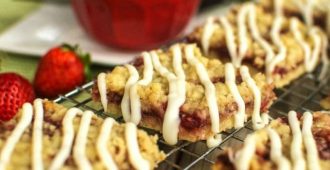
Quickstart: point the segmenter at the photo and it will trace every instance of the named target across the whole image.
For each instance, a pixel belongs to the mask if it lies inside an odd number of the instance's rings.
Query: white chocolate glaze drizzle
[[[178,139],[179,128],[180,122],[179,111],[180,113],[180,107],[184,104],[185,100],[186,87],[185,86],[185,76],[184,71],[182,67],[182,57],[181,50],[179,45],[175,45],[171,50],[172,50],[173,56],[173,67],[176,75],[176,79],[168,79],[169,81],[169,91],[167,108],[165,112],[163,126],[163,135],[165,140],[170,144],[176,144]]]
[[[90,170],[93,168],[87,158],[85,153],[88,136],[88,133],[90,125],[91,120],[94,113],[90,111],[85,111],[82,116],[80,126],[75,140],[75,144],[73,148],[73,157],[79,169]]]
[[[33,126],[32,141],[33,142],[32,147],[32,160],[33,158],[32,165],[32,169],[36,170],[40,170],[44,169],[43,166],[42,152],[43,148],[42,149],[42,144],[43,138],[42,140],[43,132],[43,119],[44,115],[43,102],[41,99],[36,99],[34,102],[34,107],[35,113]]]
[[[321,170],[319,162],[318,152],[317,148],[316,143],[313,137],[312,130],[311,132],[313,121],[313,117],[311,113],[309,112],[305,112],[303,116],[303,120],[302,131],[303,139],[305,147],[307,153],[306,153],[308,169],[313,170]]]
[[[137,82],[139,78],[139,74],[135,67],[131,65],[126,65],[126,69],[127,68],[130,75],[130,76],[127,81],[125,87],[124,94],[121,103],[121,108],[123,117],[126,123],[131,121],[131,112],[130,103],[131,103],[130,99],[131,87]]]
[[[97,84],[100,96],[101,103],[103,107],[105,113],[106,111],[107,113],[107,109],[108,101],[107,97],[106,80],[106,74],[104,73],[100,73],[97,78]]]
[[[142,55],[144,63],[143,78],[144,79],[139,80],[138,83],[139,85],[143,85],[146,86],[150,84],[152,80],[153,76],[153,66],[150,53],[146,52],[143,52]]]
[[[290,167],[290,163],[288,159],[283,156],[282,152],[282,148],[281,139],[277,132],[271,128],[267,128],[267,132],[270,139],[271,146],[270,155],[271,160],[276,163],[278,169],[281,170],[287,170],[291,169]]]
[[[125,132],[125,137],[128,150],[129,159],[130,159],[132,166],[138,170],[146,170],[150,169],[150,166],[148,161],[143,158],[140,152],[138,143],[137,134],[137,129],[135,124],[130,122],[128,122],[126,123]]]
[[[144,66],[143,75],[143,79],[136,81],[139,79],[139,75],[135,67],[131,66],[132,65],[127,66],[128,69],[131,77],[130,78],[131,82],[126,82],[127,90],[126,87],[125,86],[125,91],[128,90],[129,91],[129,95],[128,95],[130,103],[130,107],[129,109],[129,105],[125,104],[123,105],[125,106],[127,111],[131,112],[127,112],[126,116],[129,115],[125,120],[125,121],[129,121],[134,123],[137,125],[140,123],[141,119],[141,104],[140,97],[138,93],[138,86],[141,85],[146,86],[151,83],[152,79],[153,71],[153,67],[150,54],[146,52],[143,52],[142,54]],[[121,102],[126,102],[127,97],[126,99]]]
[[[227,47],[231,58],[231,61],[235,62],[238,56],[237,51],[237,46],[235,40],[234,32],[232,27],[227,18],[222,16],[222,17],[219,18],[219,20],[224,29],[225,33]]]
[[[9,163],[11,155],[14,150],[15,146],[16,145],[23,134],[24,132],[30,124],[32,120],[33,114],[33,108],[31,104],[27,103],[23,105],[22,114],[20,120],[10,136],[9,136],[4,145],[0,154],[0,169],[6,170],[6,165]]]
[[[209,17],[207,20],[203,30],[202,36],[201,43],[203,50],[204,53],[207,54],[208,54],[210,40],[215,30],[214,18],[213,17]]]
[[[273,4],[274,2],[274,12],[276,17],[283,16],[283,0],[274,0]]]
[[[279,52],[267,63],[266,64],[266,69],[267,67],[266,73],[270,78],[277,64],[285,59],[287,51],[286,47],[282,41],[280,35],[281,28],[283,23],[283,17],[281,16],[277,16],[274,21],[272,30],[271,31],[271,38],[275,45],[279,48]]]
[[[63,134],[64,134],[60,150],[59,151],[50,165],[49,169],[52,170],[57,170],[61,168],[59,167],[62,167],[66,159],[69,157],[73,142],[74,138],[74,133],[73,120],[76,116],[78,113],[78,115],[82,115],[83,112],[80,109],[76,108],[72,108],[68,110],[62,121],[63,129]]]
[[[291,151],[290,152],[292,162],[293,160],[293,165],[292,165],[294,170],[298,170],[305,169],[305,161],[303,157],[302,149],[303,147],[302,136],[300,128],[300,123],[298,119],[297,120],[297,116],[296,112],[292,111],[290,111],[288,115],[289,124],[291,129],[292,135]]]
[[[241,170],[249,170],[250,168],[250,162],[255,152],[256,148],[256,140],[254,135],[252,134],[251,134],[246,137],[243,148],[235,155],[234,161],[234,165],[236,169]]]
[[[301,47],[303,50],[305,58],[304,61],[305,67],[308,72],[310,72],[310,65],[311,49],[309,45],[304,39],[298,27],[300,25],[298,25],[299,23],[297,18],[292,18],[290,21],[290,29],[293,34],[295,39]]]
[[[210,116],[211,122],[211,127],[212,131],[215,135],[207,139],[207,143],[208,147],[213,147],[218,145],[221,141],[221,135],[216,135],[216,134],[220,132],[220,121],[218,108],[216,96],[216,90],[214,85],[210,79],[206,69],[204,65],[194,57],[194,45],[187,45],[185,48],[185,55],[187,60],[189,64],[195,67],[197,73],[200,80],[204,87],[205,91],[205,97],[206,97],[209,109]]]
[[[238,36],[239,46],[238,57],[233,62],[234,66],[237,67],[241,66],[241,63],[246,54],[248,50],[248,43],[247,31],[246,22],[246,18],[249,12],[249,5],[244,5],[240,10],[238,14],[237,20],[238,30]]]
[[[322,39],[320,35],[317,33],[319,32],[318,28],[314,27],[313,26],[310,30],[309,34],[310,34],[313,40],[314,47],[310,58],[310,63],[307,70],[308,71],[310,72],[314,70],[317,65],[319,60],[318,61],[320,54],[321,56],[322,46]]]
[[[273,50],[271,45],[261,36],[256,21],[256,10],[254,4],[250,4],[249,17],[249,23],[248,21],[250,31],[251,31],[252,38],[265,50],[266,54],[266,58],[265,63],[268,63],[274,58],[275,54]],[[267,82],[271,83],[271,73],[266,70],[268,70],[270,69],[268,68],[269,64],[266,64],[266,69],[265,68],[266,74]]]
[[[158,55],[155,51],[151,52],[152,59],[155,69],[159,74],[167,79],[169,83],[169,90],[167,106],[164,117],[163,128],[163,137],[167,143],[173,145],[177,143],[180,123],[180,119],[179,114],[181,105],[185,102],[185,95],[186,91],[185,84],[185,75],[182,66],[182,57],[181,50],[179,46],[180,45],[176,45],[171,48],[173,56],[173,63],[172,63],[175,73],[175,74],[172,73],[165,67],[160,63]]]
[[[318,78],[318,80],[322,80],[327,74],[329,66],[329,60],[327,51],[328,45],[328,40],[325,34],[322,33],[321,35],[322,41],[322,65],[323,63],[322,67],[321,72]],[[330,14],[330,11],[329,12]]]
[[[242,66],[240,69],[240,74],[244,82],[246,82],[248,87],[250,88],[253,94],[254,98],[254,105],[252,117],[253,128],[256,129],[258,129],[262,128],[266,125],[260,115],[261,101],[261,94],[260,90],[250,75],[249,70],[247,66]]]
[[[115,123],[115,120],[109,117],[105,119],[102,125],[100,133],[97,140],[97,144],[96,145],[98,154],[102,162],[108,170],[118,170],[118,168],[113,159],[112,158],[111,154],[108,152],[107,141],[109,140],[112,128]]]
[[[233,96],[234,99],[238,106],[238,110],[236,114],[235,115],[235,128],[239,128],[244,126],[245,118],[246,118],[245,111],[245,104],[243,99],[238,90],[236,83],[236,78],[235,71],[236,73],[234,66],[230,63],[226,63],[225,66],[225,83]]]

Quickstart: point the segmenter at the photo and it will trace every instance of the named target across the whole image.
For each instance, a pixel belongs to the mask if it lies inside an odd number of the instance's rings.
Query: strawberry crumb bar
[[[239,69],[235,69],[231,63],[224,64],[215,59],[210,59],[203,57],[198,47],[193,44],[176,44],[165,50],[157,50],[142,53],[142,56],[135,60],[131,65],[117,66],[110,73],[100,73],[92,91],[92,95],[94,100],[101,103],[106,111],[113,114],[122,114],[125,121],[134,123],[142,126],[161,131],[166,142],[170,144],[176,144],[178,139],[191,141],[206,140],[210,147],[215,145],[221,141],[218,133],[227,129],[242,127],[247,118],[252,117],[255,128],[263,127],[266,114],[260,114],[266,112],[275,98],[273,90],[273,85],[266,83],[265,76],[259,73],[251,76],[247,67],[243,66]]]
[[[253,3],[243,3],[232,8],[226,16],[216,17],[209,18],[203,26],[196,28],[194,32],[188,35],[188,41],[196,43],[202,48],[205,55],[212,58],[214,57],[223,61],[230,60],[238,67],[243,64],[248,64],[259,72],[265,72],[268,82],[274,82],[277,87],[283,87],[306,72],[312,72],[321,60],[325,64],[321,74],[323,77],[329,64],[327,53],[328,40],[324,32],[315,26],[308,27],[297,18],[288,18],[283,15],[283,11],[278,7],[275,13],[269,13],[260,5]]]
[[[307,26],[311,26],[315,25],[318,26],[327,32],[327,35],[330,36],[330,4],[329,6],[330,1],[328,0],[276,0],[277,2],[281,4],[281,8],[283,11],[285,16],[288,17],[296,17],[303,21]],[[274,0],[262,0],[258,3],[269,12],[274,12]]]
[[[219,155],[217,160],[212,169],[215,170],[223,170],[246,169],[254,170],[259,169],[267,170],[270,169],[320,169],[325,170],[330,168],[330,116],[329,112],[320,111],[312,113],[306,112],[302,115],[292,111],[288,113],[288,118],[282,118],[272,121],[269,127],[257,131],[252,134],[248,135],[241,149],[237,150],[227,149],[223,154]]]
[[[165,157],[164,153],[158,149],[157,142],[157,136],[149,136],[146,132],[137,129],[133,123],[119,124],[110,117],[104,120],[98,117],[90,111],[84,112],[77,108],[73,108],[67,109],[62,106],[46,100],[36,99],[33,104],[26,103],[14,119],[9,121],[0,123],[0,169],[14,170],[21,169],[49,169],[51,170],[60,169],[151,169],[157,168],[157,163],[163,160]]]

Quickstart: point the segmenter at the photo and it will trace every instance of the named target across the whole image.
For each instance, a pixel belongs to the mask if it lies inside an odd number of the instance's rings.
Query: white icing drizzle
[[[97,78],[97,84],[100,96],[101,103],[103,107],[105,113],[107,110],[107,106],[108,102],[107,97],[106,80],[106,74],[104,73],[100,73]]]
[[[311,72],[312,71],[314,70],[317,65],[319,60],[318,60],[321,53],[322,47],[322,39],[320,35],[318,33],[318,28],[314,27],[313,26],[310,30],[309,34],[311,35],[313,41],[314,47],[310,58],[308,67],[307,71]]]
[[[99,136],[97,140],[96,146],[98,154],[101,160],[105,167],[109,170],[117,170],[118,168],[113,159],[112,158],[111,154],[108,152],[107,141],[109,140],[112,128],[115,122],[115,120],[109,117],[105,119],[102,125],[101,130]]]
[[[208,137],[206,142],[208,147],[211,148],[215,147],[221,144],[222,140],[222,138],[221,134],[215,134],[215,135]]]
[[[24,132],[30,124],[32,120],[33,114],[33,108],[31,104],[27,103],[26,102],[23,106],[22,115],[20,119],[20,120],[10,136],[7,139],[4,145],[0,154],[0,169],[6,169],[6,165],[9,163],[11,155],[14,150],[15,146],[16,145],[23,134]]]
[[[314,140],[312,132],[313,117],[311,113],[309,112],[305,112],[303,116],[303,120],[302,131],[303,139],[306,151],[307,156],[308,169],[313,170],[321,170],[319,162],[318,152],[315,140]]]
[[[318,78],[320,80],[322,80],[327,74],[329,66],[329,60],[327,51],[328,45],[328,40],[325,34],[322,33],[321,35],[322,41],[322,57],[321,55],[322,61],[322,65],[323,63],[322,67],[321,72]]]
[[[150,53],[146,52],[143,52],[142,54],[144,63],[143,78],[143,79],[138,81],[138,84],[141,85],[147,86],[148,85],[152,82],[153,74],[153,66]]]
[[[76,108],[72,108],[68,110],[62,121],[63,129],[63,138],[60,150],[59,151],[50,165],[49,169],[52,170],[56,170],[60,169],[70,154],[71,149],[74,138],[74,133],[73,120],[76,116],[77,114],[81,115],[82,113],[82,111],[80,109]]]
[[[316,0],[305,0],[307,1],[306,4],[303,9],[303,15],[306,23],[308,27],[312,27],[314,23],[313,19],[313,15],[314,3],[312,3]]]
[[[208,54],[210,40],[215,30],[214,18],[213,17],[209,17],[206,22],[205,26],[204,26],[201,40],[201,44],[203,49],[203,52],[206,54]]]
[[[287,170],[291,169],[290,167],[290,163],[288,159],[283,156],[282,151],[282,144],[280,137],[276,131],[271,128],[267,128],[267,132],[269,137],[270,137],[271,148],[270,151],[270,157],[272,161],[276,163],[278,169],[281,170]]]
[[[246,54],[248,50],[248,39],[247,35],[246,18],[247,17],[249,10],[249,5],[243,5],[239,12],[237,16],[238,33],[238,37],[239,49],[237,59],[232,61],[235,67],[237,67],[241,66],[241,63]]]
[[[293,34],[295,39],[302,48],[304,52],[303,52],[305,56],[304,62],[306,70],[309,72],[313,70],[311,70],[310,61],[311,53],[311,49],[308,43],[304,40],[303,36],[300,31],[298,27],[298,25],[299,23],[297,18],[292,18],[290,21],[290,29]]]
[[[148,161],[141,156],[143,155],[141,155],[138,143],[137,133],[137,129],[135,124],[130,122],[127,122],[125,128],[125,137],[128,150],[129,159],[133,167],[137,169],[138,170],[146,170],[150,169],[150,166]]]
[[[213,133],[216,134],[220,132],[220,121],[218,108],[216,96],[216,89],[214,85],[210,79],[206,69],[204,65],[194,57],[194,45],[189,44],[191,45],[186,45],[185,50],[185,55],[187,60],[189,64],[195,67],[197,73],[200,80],[204,87],[205,91],[205,96],[208,104],[211,122],[211,128]],[[217,135],[219,136],[213,136],[209,138],[208,137],[207,143],[208,147],[213,147],[218,145],[221,141],[221,135]]]
[[[293,168],[294,170],[298,170],[305,169],[305,161],[304,159],[302,150],[303,148],[302,136],[300,128],[300,123],[298,119],[295,111],[290,111],[288,114],[288,118],[290,127],[291,129],[292,135],[291,152],[290,150],[291,159],[293,162]]]
[[[273,4],[274,2],[274,9],[275,15],[276,17],[284,15],[283,14],[283,0],[274,0]]]
[[[43,132],[43,120],[44,114],[43,103],[42,99],[36,99],[34,102],[34,110],[35,110],[33,127],[32,140],[32,169],[36,170],[40,170],[44,169],[43,164],[42,153],[43,147],[42,149],[42,144],[43,138],[42,140]]]
[[[264,127],[265,125],[260,115],[261,99],[261,93],[259,88],[256,84],[254,80],[251,78],[248,67],[244,66],[243,65],[240,69],[240,74],[244,82],[246,82],[248,87],[250,88],[253,94],[254,98],[254,107],[252,117],[253,128],[255,129],[259,129]]]
[[[127,68],[130,75],[130,76],[127,81],[125,87],[124,94],[121,103],[121,108],[123,117],[126,123],[131,121],[131,114],[130,103],[131,103],[130,99],[130,95],[131,87],[137,82],[139,78],[139,74],[135,67],[131,65],[125,65],[126,69]]]
[[[185,76],[184,71],[182,67],[182,57],[181,50],[179,45],[176,45],[171,48],[173,55],[173,67],[176,75],[168,71],[165,67],[160,64],[159,58],[156,52],[151,52],[153,64],[156,71],[160,73],[162,77],[166,77],[169,83],[169,90],[167,108],[165,112],[163,126],[163,137],[167,143],[172,145],[177,144],[180,121],[179,112],[179,108],[184,104],[185,100],[185,95],[186,91],[185,84]]]
[[[232,27],[227,18],[222,16],[222,17],[219,18],[219,20],[221,24],[224,28],[226,43],[231,59],[231,61],[236,61],[237,56],[238,58],[237,50],[237,46],[235,40],[234,32]]]
[[[234,161],[235,168],[239,170],[249,170],[250,168],[250,162],[255,152],[256,148],[256,140],[254,135],[252,134],[251,134],[247,136],[245,140],[244,145],[242,149],[236,153]]]
[[[123,99],[122,98],[121,105],[122,113],[125,121],[128,122],[132,122],[138,125],[141,119],[141,104],[140,97],[138,93],[138,86],[141,85],[145,86],[151,83],[153,74],[153,67],[150,54],[146,52],[143,52],[142,55],[144,63],[143,79],[139,80],[139,74],[135,67],[131,65],[126,65],[127,70],[128,69],[130,76],[126,83],[125,88]]]
[[[85,111],[83,114],[77,135],[75,140],[75,144],[73,148],[73,157],[79,169],[87,170],[91,170],[93,168],[92,167],[85,153],[87,140],[88,138],[88,133],[90,125],[91,120],[94,113],[90,111]]]
[[[249,23],[248,21],[249,28],[251,32],[252,37],[266,52],[266,59],[265,63],[268,63],[274,58],[275,54],[271,46],[260,34],[256,21],[256,10],[254,4],[252,4],[250,5],[249,16]],[[268,68],[269,64],[266,64],[266,72],[267,82],[271,83],[271,72],[267,71],[271,69]]]
[[[261,116],[262,121],[264,125],[268,125],[270,121],[270,119],[272,119],[271,115],[270,117],[269,114],[267,112],[266,113],[262,113]]]
[[[235,115],[235,128],[239,128],[244,126],[245,116],[245,104],[243,99],[238,90],[236,83],[236,79],[235,70],[234,66],[230,63],[226,63],[225,66],[225,82],[231,93],[234,99],[238,106],[238,110],[236,114]]]
[[[279,49],[279,53],[275,55],[275,57],[270,60],[266,65],[267,70],[266,71],[267,76],[271,77],[272,74],[277,64],[285,59],[287,51],[286,47],[282,41],[280,35],[281,28],[283,23],[283,17],[279,15],[279,16],[276,17],[274,21],[272,30],[271,31],[271,38],[274,43]]]
[[[167,78],[170,83],[170,80],[172,80],[176,79],[176,76],[160,63],[158,54],[154,51],[152,51],[151,54],[153,64],[156,71],[162,76]]]

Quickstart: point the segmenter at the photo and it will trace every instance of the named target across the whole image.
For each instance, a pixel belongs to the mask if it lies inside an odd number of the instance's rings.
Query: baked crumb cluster
[[[44,169],[50,169],[52,163],[59,152],[64,138],[65,129],[63,120],[68,113],[68,109],[62,106],[49,101],[43,100],[44,120],[42,124],[42,163]],[[36,147],[33,142],[33,119],[32,121],[25,130],[15,146],[13,151],[9,158],[9,162],[5,163],[2,158],[0,164],[5,165],[5,167],[1,167],[9,170],[26,169],[32,169],[33,153],[32,148]],[[135,169],[129,157],[127,140],[125,138],[125,128],[127,128],[125,124],[114,123],[111,130],[111,134],[106,142],[107,151],[111,156],[118,169]],[[93,169],[106,169],[105,163],[101,159],[97,149],[97,141],[99,137],[101,128],[105,121],[93,114],[91,120],[86,141],[86,144],[84,152],[87,160]],[[165,158],[165,154],[157,148],[157,136],[151,136],[141,130],[137,130],[137,140],[140,153],[143,159],[149,163],[151,169],[157,168],[157,163],[161,161]],[[20,122],[23,115],[22,109],[15,118],[7,122],[1,122],[0,127],[1,131],[0,136],[0,152],[3,156],[6,142],[13,133],[14,129],[17,128],[17,124]],[[78,169],[77,161],[74,157],[74,149],[77,145],[74,140],[68,155],[60,169]],[[72,122],[74,135],[76,141],[79,129],[83,121],[82,116],[76,116]]]
[[[329,146],[330,141],[329,137],[330,133],[330,126],[328,122],[330,121],[330,116],[329,112],[319,111],[321,112],[307,113],[302,114],[290,112],[288,118],[280,118],[272,121],[269,127],[256,131],[247,137],[242,148],[237,150],[227,149],[224,153],[220,154],[213,168],[214,170],[227,169],[225,170],[236,169],[243,166],[250,170],[259,169],[264,169],[297,168],[299,169],[305,167],[309,169],[330,169],[330,163]],[[243,162],[242,155],[238,157],[238,154],[242,154],[244,153],[247,159]],[[254,140],[252,143],[250,139]]]
[[[310,26],[302,21],[294,15],[288,16],[286,14],[288,1],[271,1],[255,3],[245,3],[235,6],[224,16],[216,17],[212,17],[201,26],[195,29],[188,37],[188,42],[196,43],[202,48],[207,57],[214,57],[225,61],[229,59],[234,63],[237,58],[241,58],[242,62],[252,65],[259,72],[265,72],[268,80],[274,82],[277,87],[285,86],[303,74],[314,70],[317,64],[322,61],[324,66],[322,76],[325,74],[328,64],[327,47],[327,41],[326,33],[317,26],[312,25]]]

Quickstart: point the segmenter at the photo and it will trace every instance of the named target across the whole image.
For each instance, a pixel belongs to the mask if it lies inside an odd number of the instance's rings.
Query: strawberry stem
[[[65,43],[64,42],[61,46],[61,48],[65,50],[72,51],[79,57],[82,62],[84,66],[84,70],[85,78],[86,81],[91,81],[92,79],[91,68],[90,70],[91,62],[91,55],[89,53],[85,52],[82,51],[78,44],[72,45]]]

